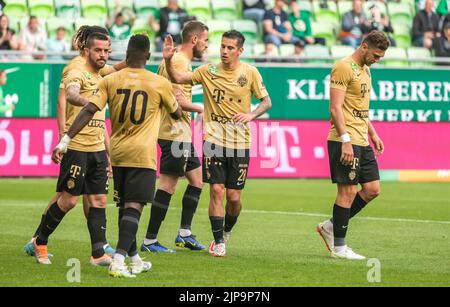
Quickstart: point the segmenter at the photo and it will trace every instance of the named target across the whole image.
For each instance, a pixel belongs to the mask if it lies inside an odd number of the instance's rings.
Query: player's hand
[[[255,117],[253,114],[249,113],[238,113],[233,116],[234,123],[242,123],[244,124],[249,122],[255,119]]]
[[[382,140],[377,136],[379,135],[370,136],[373,143],[375,151],[375,154],[378,156],[383,154],[384,150],[384,144]]]
[[[60,164],[63,157],[64,153],[62,153],[60,149],[57,147],[53,150],[52,155],[52,161],[57,164]]]
[[[353,163],[354,155],[353,148],[351,142],[345,142],[347,143],[342,143],[341,151],[341,155],[340,160],[343,165],[350,165]]]
[[[107,155],[107,157],[108,165],[106,169],[108,178],[112,178],[113,176],[113,171],[111,161],[109,155]]]
[[[170,34],[165,37],[163,51],[163,58],[169,60],[172,58],[176,50],[174,47],[173,39],[171,35]]]

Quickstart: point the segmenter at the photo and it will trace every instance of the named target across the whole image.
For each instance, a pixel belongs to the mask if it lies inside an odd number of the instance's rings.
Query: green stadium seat
[[[232,29],[234,29],[238,30],[244,35],[246,39],[245,44],[249,44],[253,45],[259,41],[260,35],[258,32],[258,27],[256,23],[252,20],[234,20],[232,23]]]
[[[265,44],[263,43],[258,43],[253,46],[253,54],[256,56],[264,55],[265,53]]]
[[[81,0],[81,8],[82,14],[84,18],[95,18],[100,19],[102,20],[107,18],[108,12],[105,0]]]
[[[337,6],[340,19],[341,21],[343,16],[343,15],[348,12],[352,10],[352,1],[338,1]]]
[[[254,61],[254,59],[247,58],[254,55],[253,52],[253,45],[245,45],[244,48],[244,50],[241,56],[240,57],[241,61],[248,63],[253,63]]]
[[[51,17],[53,18],[48,18],[46,22],[47,26],[47,30],[48,36],[49,38],[53,38],[56,36],[56,32],[59,27],[64,27],[66,31],[66,37],[72,37],[74,33],[74,29],[73,22],[69,21],[68,20],[67,18],[55,17]]]
[[[386,67],[408,67],[408,61],[401,59],[407,59],[407,54],[405,49],[403,48],[395,47],[391,47],[387,49],[387,50],[381,64],[383,64],[383,62]]]
[[[188,14],[192,16],[196,16],[197,20],[201,21],[205,21],[211,19],[212,15],[211,13],[210,2],[209,0],[186,0],[184,7],[188,13]]]
[[[80,4],[79,0],[55,0],[55,4],[56,14],[58,17],[65,18],[69,18],[73,19],[78,18],[81,16],[81,11]]]
[[[148,37],[153,41],[156,35],[155,33],[149,24],[149,23],[148,19],[138,18],[135,21],[131,30],[133,34],[138,34],[147,33]]]
[[[107,0],[107,9],[108,7],[109,16],[112,16],[116,10],[116,6],[117,0]],[[134,11],[133,8],[133,0],[120,0],[120,3],[123,8],[123,10]]]
[[[80,27],[84,25],[86,25],[93,26],[93,25],[105,27],[105,19],[86,18],[77,18],[74,23],[74,27],[76,30]]]
[[[410,47],[407,49],[408,59],[412,60],[416,60],[418,61],[410,61],[410,66],[413,67],[428,67],[433,66],[433,62],[429,61],[420,61],[418,60],[424,59],[430,59],[431,55],[430,51],[426,48],[420,47]]]
[[[279,52],[280,56],[294,56],[295,52],[295,46],[292,44],[283,44],[279,46]]]
[[[220,0],[211,0],[212,14],[213,12],[214,19],[227,20],[231,20],[229,21],[235,20],[240,18],[240,12],[237,11],[237,7],[236,0],[226,0],[228,1]]]
[[[332,23],[324,23],[312,22],[311,26],[313,35],[315,37],[325,38],[326,40],[326,44],[327,46],[331,46],[335,43],[336,39],[335,29],[336,29],[335,25]]]
[[[9,24],[9,28],[15,31],[16,35],[18,35],[20,31],[19,19],[16,19],[18,18],[8,16]]]
[[[331,45],[330,52],[332,57],[335,58],[334,61],[341,59],[348,56],[352,54],[355,50],[353,47],[345,45],[333,45],[332,47]]]
[[[394,34],[393,32],[393,37],[396,41],[397,47],[406,48],[410,47],[411,45],[412,38],[411,37],[411,31],[409,26],[402,23],[398,23],[400,24],[394,24],[393,26]]]
[[[329,49],[328,47],[320,45],[306,45],[303,52],[303,55],[307,57],[328,57],[330,56]],[[309,59],[305,61],[308,63],[323,64],[328,64],[330,60],[318,59]]]
[[[297,1],[298,8],[300,11],[307,12],[308,12],[311,16],[312,14],[313,9],[310,1],[306,0],[299,0],[301,1]]]
[[[411,6],[407,3],[403,3],[389,2],[388,5],[388,11],[391,22],[396,24],[401,23],[411,26],[413,21],[412,10]]]
[[[52,16],[55,16],[55,9],[54,5],[53,0],[28,0],[29,14],[37,17],[42,20],[46,19]]]
[[[321,1],[313,1],[314,16],[314,20],[317,22],[324,23],[330,23],[339,24],[339,16],[336,3],[333,1],[326,1],[327,7],[321,7],[321,6],[323,2]]]
[[[27,15],[28,11],[28,8],[26,0],[8,0],[6,5],[3,10],[3,13],[7,15],[7,16],[11,18],[15,18],[17,20]]]
[[[206,22],[206,23],[209,29],[209,40],[213,42],[220,42],[223,33],[231,29],[231,25],[230,21],[224,20],[210,20]]]
[[[159,19],[159,13],[160,7],[164,7],[165,5],[160,6],[160,2],[157,1],[159,0],[135,0],[134,5],[136,14],[137,14],[139,18],[143,18],[145,19],[150,17],[148,16],[153,16],[156,18],[154,19]]]

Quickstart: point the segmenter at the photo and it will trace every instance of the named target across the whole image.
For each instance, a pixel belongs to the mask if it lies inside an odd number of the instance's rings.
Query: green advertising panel
[[[52,64],[32,64],[10,63],[0,63],[0,70],[6,75],[6,79],[2,79],[0,83],[0,117],[51,117],[54,112],[51,102],[55,94],[51,81],[53,75],[52,70]]]
[[[419,70],[374,68],[371,70],[372,78],[371,105],[369,115],[371,120],[392,121],[450,122],[450,70]],[[272,98],[273,106],[270,112],[270,117],[276,119],[306,119],[321,120],[329,118],[329,79],[330,69],[324,68],[264,68],[260,67],[259,70]]]
[[[371,108],[369,115],[371,120],[383,121],[450,122],[450,70],[427,69],[427,70],[372,68]],[[281,119],[329,120],[329,80],[330,68],[269,67],[258,67],[272,100],[273,106],[266,118]],[[7,70],[7,82],[0,87],[0,117],[56,117],[57,92],[64,64],[45,64],[5,63],[0,65],[0,70]],[[203,102],[202,88],[194,87],[193,94],[193,102]],[[157,65],[151,65],[146,67],[155,73]],[[8,105],[14,104],[13,111]]]

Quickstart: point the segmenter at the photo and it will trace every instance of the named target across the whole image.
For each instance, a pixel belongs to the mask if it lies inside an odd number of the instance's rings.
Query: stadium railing
[[[241,60],[257,65],[269,65],[274,64],[278,66],[331,66],[333,62],[342,57],[324,56],[278,56],[260,55],[256,56],[250,55],[241,56]],[[48,52],[38,51],[34,52],[24,51],[2,50],[0,53],[0,63],[24,62],[45,63],[65,63],[80,53],[75,51],[63,53],[57,52]],[[411,58],[389,57],[388,61],[401,61],[409,63],[416,63],[416,65],[401,66],[397,68],[411,68],[416,69],[421,66],[417,65],[421,63],[428,68],[435,68],[450,69],[450,58],[435,57]],[[110,54],[110,62],[117,62],[125,58],[125,52],[114,52]],[[149,63],[159,63],[162,59],[162,53],[156,52],[151,54],[151,58]],[[383,67],[383,59],[379,64],[375,64],[374,67]],[[394,69],[395,66],[388,66]],[[446,65],[437,65],[437,63],[442,64]]]

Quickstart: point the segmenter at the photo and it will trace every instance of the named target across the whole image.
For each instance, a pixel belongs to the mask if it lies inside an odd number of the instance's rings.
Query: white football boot
[[[139,260],[134,262],[132,261],[130,264],[130,270],[131,274],[138,274],[149,271],[150,270],[152,266],[151,262],[142,261],[144,260],[142,259]]]
[[[333,248],[331,252],[331,256],[332,258],[336,258],[352,260],[362,260],[367,258],[363,256],[356,253],[350,248],[346,246],[342,247],[344,248],[339,248],[339,250],[338,252],[336,248]]]
[[[325,224],[332,223],[328,220],[318,224],[316,227],[316,231],[322,238],[325,244],[327,249],[331,252],[333,250],[334,246],[334,236],[332,230],[330,231],[326,229],[328,228],[324,226],[327,225]]]

